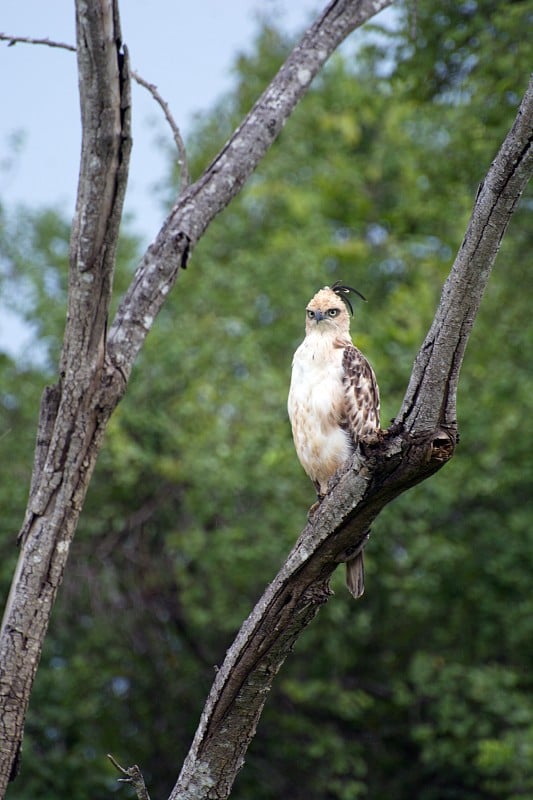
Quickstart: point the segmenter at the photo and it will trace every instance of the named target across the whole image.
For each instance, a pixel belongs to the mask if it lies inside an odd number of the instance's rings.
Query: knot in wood
[[[443,429],[440,429],[434,433],[431,445],[429,460],[441,464],[447,462],[453,455],[457,439],[456,435]]]
[[[317,608],[325,604],[334,593],[329,584],[329,579],[327,581],[309,586],[302,595],[298,604],[299,608],[297,609],[300,611],[312,606]]]

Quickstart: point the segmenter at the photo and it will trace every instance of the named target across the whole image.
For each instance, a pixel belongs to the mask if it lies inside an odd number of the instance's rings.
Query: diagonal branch
[[[354,458],[354,463],[329,494],[301,534],[287,560],[244,623],[215,678],[192,745],[170,800],[207,800],[216,785],[216,798],[227,797],[255,730],[269,690],[278,671],[299,636],[331,594],[328,581],[335,568],[364,544],[368,529],[383,507],[405,490],[436,472],[452,455],[455,439],[442,438],[440,410],[450,404],[461,360],[490,267],[493,262],[511,214],[533,169],[531,150],[532,91],[530,85],[514,123],[479,192],[465,240],[454,265],[446,287],[431,330],[444,326],[444,331],[431,348],[422,346],[421,354],[427,357],[422,370],[419,355],[415,369],[421,369],[422,387],[411,400],[406,421],[415,420],[411,427],[396,425],[379,440],[365,444]],[[452,377],[437,382],[432,376],[439,373],[447,363]],[[423,435],[419,420],[432,427]],[[466,303],[458,287],[472,295]],[[451,343],[446,342],[445,331],[449,331]]]
[[[469,336],[503,236],[520,197],[531,175],[533,162],[533,77],[524,96],[513,125],[479,188],[475,203],[466,233],[450,274],[445,284],[434,321],[418,354],[398,419],[412,433],[436,429],[439,425],[446,429],[456,425],[456,399],[459,374]]]
[[[0,798],[4,793],[7,781],[16,773],[26,711],[52,610],[63,575],[70,547],[109,418],[123,394],[136,355],[187,254],[216,214],[234,197],[274,139],[324,61],[349,32],[392,0],[334,0],[297,46],[259,102],[201,179],[178,198],[176,206],[140,265],[108,338],[107,320],[118,231],[126,183],[131,140],[128,54],[122,45],[117,0],[76,0],[77,44],[83,135],[78,200],[71,238],[68,312],[58,383],[43,393],[30,495],[20,537],[22,546],[0,632]]]
[[[178,275],[180,268],[185,268],[190,253],[208,226],[239,192],[280,132],[297,104],[306,93],[313,79],[330,56],[352,31],[390,4],[393,0],[333,0],[293,50],[270,84],[218,155],[197,181],[181,194],[155,240],[148,249],[138,267],[131,285],[120,305],[110,331],[109,350],[113,364],[127,376],[151,327]]]

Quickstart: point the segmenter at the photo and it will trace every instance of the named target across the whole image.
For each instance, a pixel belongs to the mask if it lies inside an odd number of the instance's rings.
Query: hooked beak
[[[316,312],[315,310],[314,321],[318,324],[321,320],[325,319],[325,318],[321,311],[317,310]]]

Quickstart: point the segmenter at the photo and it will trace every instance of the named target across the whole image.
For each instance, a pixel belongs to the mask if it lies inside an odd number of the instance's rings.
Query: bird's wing
[[[380,405],[379,390],[373,370],[366,358],[355,346],[351,345],[344,348],[343,361],[343,380],[345,397],[346,417],[343,425],[355,440],[362,436],[369,435],[379,429],[379,415]]]

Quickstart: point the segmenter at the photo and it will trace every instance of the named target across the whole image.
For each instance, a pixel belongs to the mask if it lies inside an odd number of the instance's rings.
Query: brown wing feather
[[[373,433],[379,429],[379,413],[380,407],[379,390],[373,370],[366,358],[354,345],[345,347],[343,357],[343,379],[346,408],[346,418],[343,425],[355,441],[360,437]]]

